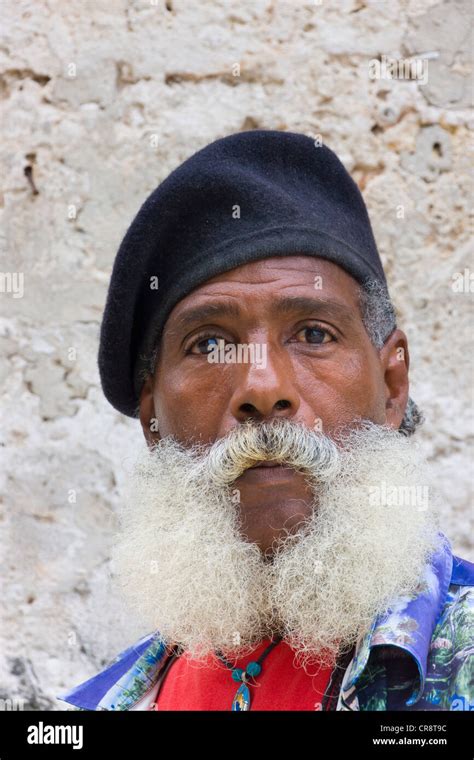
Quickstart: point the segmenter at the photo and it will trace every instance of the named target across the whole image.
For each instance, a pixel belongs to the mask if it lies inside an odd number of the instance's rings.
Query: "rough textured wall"
[[[141,437],[137,423],[114,412],[101,396],[96,365],[98,330],[112,261],[122,235],[146,195],[183,159],[218,136],[255,127],[293,130],[319,136],[338,153],[364,193],[400,319],[411,343],[411,392],[428,419],[418,434],[435,466],[435,479],[445,498],[445,530],[457,552],[473,560],[469,541],[473,419],[472,299],[467,280],[457,293],[452,275],[474,269],[469,254],[471,195],[472,68],[469,58],[469,3],[425,0],[346,0],[311,2],[257,0],[189,2],[185,0],[92,0],[80,2],[3,0],[2,7],[4,38],[0,50],[2,141],[2,262],[3,282],[0,342],[2,547],[4,554],[0,671],[1,697],[22,697],[30,707],[65,708],[53,695],[91,675],[143,631],[124,615],[107,579],[108,552],[125,470]],[[369,77],[369,61],[384,56],[403,59],[415,54],[429,56],[429,81]]]

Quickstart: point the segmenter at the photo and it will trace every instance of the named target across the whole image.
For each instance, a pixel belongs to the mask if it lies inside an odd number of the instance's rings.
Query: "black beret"
[[[150,356],[157,345],[166,319],[177,302],[206,280],[248,262],[272,256],[311,255],[335,262],[361,283],[370,277],[386,282],[364,201],[357,186],[333,151],[304,134],[269,130],[253,130],[233,134],[217,140],[191,156],[168,176],[147,198],[125,234],[114,263],[101,328],[98,364],[104,395],[116,409],[132,418],[138,416],[139,395]]]

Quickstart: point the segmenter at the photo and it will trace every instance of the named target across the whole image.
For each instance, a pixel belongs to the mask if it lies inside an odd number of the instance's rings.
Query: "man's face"
[[[427,491],[429,479],[421,453],[411,440],[398,432],[408,398],[408,357],[405,334],[396,329],[378,352],[372,345],[359,312],[357,283],[335,264],[305,256],[263,259],[212,279],[177,304],[166,323],[154,378],[147,379],[140,397],[140,417],[147,442],[132,475],[121,518],[121,531],[112,555],[117,579],[134,610],[168,640],[178,642],[195,656],[204,657],[215,649],[242,654],[264,637],[282,633],[303,662],[313,658],[320,663],[333,657],[341,643],[353,643],[398,594],[407,599],[426,584],[423,567],[437,542],[436,511],[417,496]],[[208,351],[220,340],[226,347],[266,347],[249,361],[209,361]],[[408,489],[413,498],[392,505],[383,494]],[[254,467],[261,462],[281,462],[281,467]],[[151,433],[150,420],[158,422],[159,435]]]
[[[330,262],[308,256],[271,257],[248,264],[212,278],[178,303],[168,317],[163,333],[155,375],[144,384],[140,401],[140,417],[148,442],[170,435],[187,447],[193,443],[211,444],[247,420],[264,421],[280,416],[331,436],[340,428],[355,424],[362,418],[397,429],[401,423],[408,398],[408,355],[405,335],[397,329],[379,353],[373,346],[363,324],[359,307],[357,282],[341,268]],[[293,529],[310,514],[314,497],[303,474],[287,466],[248,468],[235,482],[243,534],[267,553],[279,534]],[[256,361],[209,361],[208,352],[220,341],[237,346],[254,346]],[[150,420],[156,418],[159,435],[150,432]]]

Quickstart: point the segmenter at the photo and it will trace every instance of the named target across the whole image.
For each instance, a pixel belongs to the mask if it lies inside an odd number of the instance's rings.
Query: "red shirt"
[[[316,664],[306,666],[306,670],[294,664],[294,652],[285,641],[281,641],[270,651],[261,664],[262,670],[258,676],[249,679],[250,710],[321,710],[321,703],[333,667],[323,668]],[[207,667],[202,661],[197,664],[183,655],[174,660],[165,676],[157,697],[156,710],[193,710],[210,711],[214,710],[227,711],[231,710],[233,699],[241,683],[233,680],[231,670],[214,655],[210,655],[219,667]],[[244,669],[249,662],[256,661],[271,642],[268,637],[248,655],[231,663],[237,667]]]

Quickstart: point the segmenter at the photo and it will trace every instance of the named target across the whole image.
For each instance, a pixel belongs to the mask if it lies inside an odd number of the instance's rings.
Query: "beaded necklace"
[[[231,709],[233,711],[249,711],[251,702],[248,685],[253,685],[248,680],[249,677],[255,679],[260,673],[262,669],[261,665],[264,659],[277,644],[282,640],[283,636],[277,636],[264,651],[260,656],[257,661],[253,661],[247,664],[246,669],[236,668],[224,658],[220,651],[215,652],[217,656],[232,672],[232,679],[237,682],[242,682],[237,691],[233,699]]]

